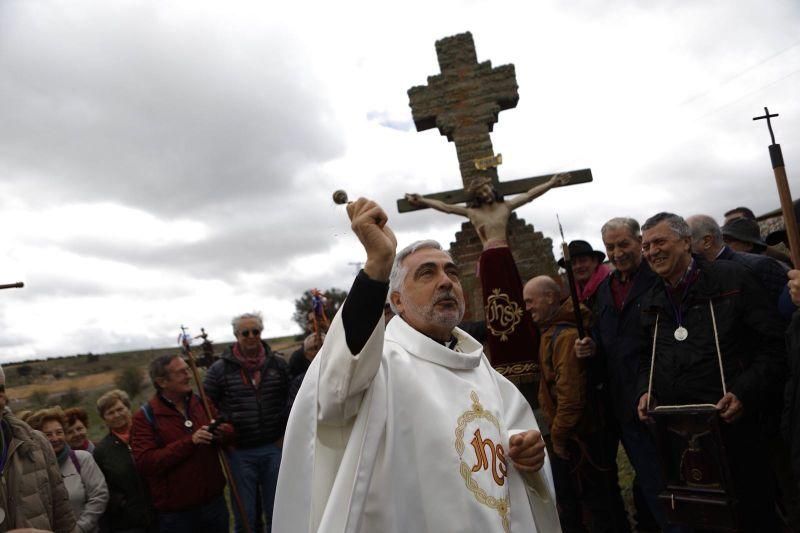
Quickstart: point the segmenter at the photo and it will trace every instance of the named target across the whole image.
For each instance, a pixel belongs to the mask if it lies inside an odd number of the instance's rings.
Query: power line
[[[777,57],[800,45],[800,39],[798,41],[783,49],[770,55],[751,65],[724,80],[711,89],[687,99],[679,104],[679,106],[686,105],[696,100],[706,96],[717,90],[721,87],[741,77],[752,70]]]
[[[798,69],[774,81],[757,88],[743,95],[738,98],[711,110],[693,121],[694,122],[701,120],[729,106],[739,102],[752,95],[777,84],[799,73],[800,73],[800,69]]]

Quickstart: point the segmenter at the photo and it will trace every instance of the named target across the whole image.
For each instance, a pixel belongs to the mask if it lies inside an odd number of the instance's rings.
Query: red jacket
[[[141,408],[133,417],[130,444],[137,469],[148,484],[155,509],[162,512],[181,511],[206,504],[223,493],[225,480],[217,455],[217,445],[195,445],[191,438],[193,432],[211,422],[206,415],[199,397],[192,394],[189,401],[189,418],[193,424],[191,428],[186,428],[184,416],[157,395],[148,402],[152,410],[154,425],[149,421]]]

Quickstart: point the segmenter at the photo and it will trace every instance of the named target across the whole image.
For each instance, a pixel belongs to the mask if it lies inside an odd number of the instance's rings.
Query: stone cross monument
[[[428,77],[428,85],[412,87],[408,92],[413,118],[418,131],[435,128],[455,144],[463,188],[423,196],[449,204],[463,203],[472,200],[468,189],[478,180],[490,179],[495,190],[504,196],[525,193],[535,186],[548,182],[554,175],[546,175],[503,182],[498,179],[497,167],[502,161],[501,154],[494,155],[490,134],[501,110],[515,107],[519,99],[514,66],[509,64],[493,68],[490,61],[478,62],[472,34],[468,32],[436,41],[436,50],[441,73]],[[512,213],[508,222],[507,238],[523,282],[537,274],[555,274],[557,270],[552,252],[552,242]],[[465,222],[451,245],[451,253],[461,268],[461,279],[467,301],[465,320],[483,320],[483,305],[479,281],[474,273],[477,261],[483,247],[472,224]],[[592,181],[591,170],[585,169],[570,172],[569,185]],[[401,199],[397,201],[398,211],[402,213],[425,208]]]

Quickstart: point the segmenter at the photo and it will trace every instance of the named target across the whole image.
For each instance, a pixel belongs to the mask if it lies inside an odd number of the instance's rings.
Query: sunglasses
[[[252,329],[250,330],[244,330],[240,331],[240,333],[243,337],[248,338],[249,338],[251,334],[255,337],[257,337],[261,334],[261,330],[259,329]]]

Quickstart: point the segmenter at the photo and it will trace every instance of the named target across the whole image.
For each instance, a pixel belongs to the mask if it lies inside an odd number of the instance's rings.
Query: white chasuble
[[[309,367],[293,407],[286,433],[274,510],[273,529],[276,533],[338,532],[443,533],[450,532],[519,533],[560,531],[549,462],[536,474],[522,476],[507,457],[510,434],[538,428],[530,407],[514,385],[492,370],[480,344],[460,329],[453,331],[458,344],[451,350],[418,332],[396,316],[384,330],[382,319],[359,355],[349,353],[340,317],[336,315],[322,349]]]

